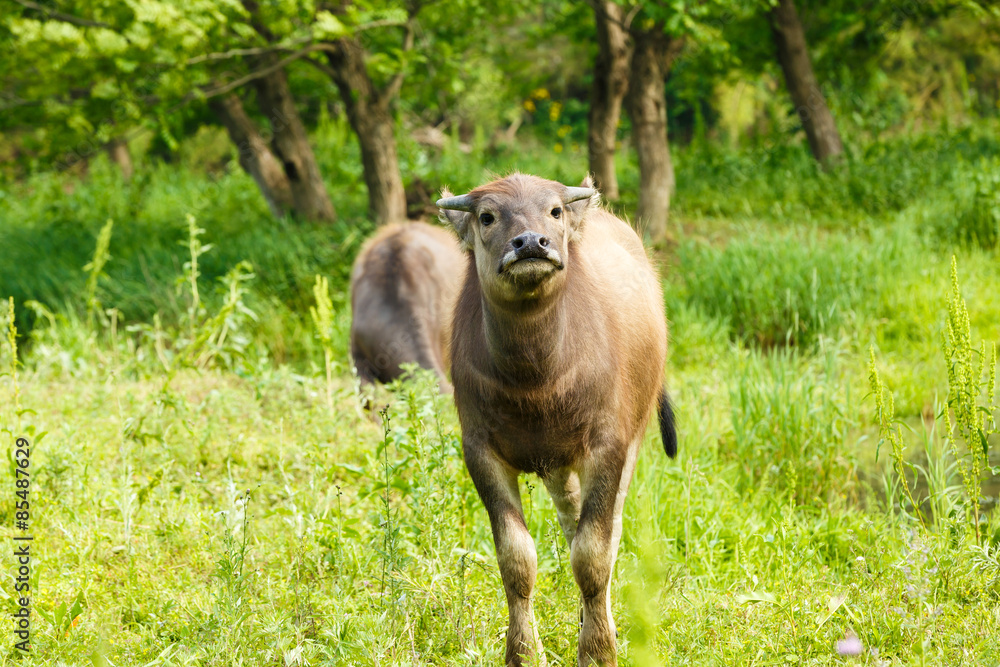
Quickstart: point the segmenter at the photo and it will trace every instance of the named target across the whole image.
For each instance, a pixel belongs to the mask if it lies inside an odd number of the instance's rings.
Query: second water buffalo
[[[447,379],[451,314],[465,272],[466,260],[453,233],[445,229],[420,222],[386,225],[366,242],[353,265],[351,276],[351,296],[352,318],[350,337],[352,358],[362,383],[389,382],[403,374],[401,364],[414,363],[437,374],[443,392],[452,389]]]

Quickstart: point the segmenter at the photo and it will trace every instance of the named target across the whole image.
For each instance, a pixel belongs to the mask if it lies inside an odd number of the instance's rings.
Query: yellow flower
[[[553,102],[549,109],[549,116],[550,120],[554,122],[558,120],[560,116],[561,112],[562,106],[559,102]]]
[[[560,138],[566,137],[572,130],[571,126],[566,125],[562,125],[557,132],[557,136]]]
[[[539,88],[532,91],[531,97],[538,100],[543,100],[549,98],[549,91],[544,88]]]
[[[524,108],[529,112],[534,112],[536,109],[534,102],[530,99],[526,99],[523,104]]]
[[[563,150],[563,145],[560,143],[558,143],[554,145],[554,152],[558,154],[562,152]]]

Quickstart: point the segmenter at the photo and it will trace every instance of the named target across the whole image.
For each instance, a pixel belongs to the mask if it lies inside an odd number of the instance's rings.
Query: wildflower
[[[561,143],[558,143],[554,145],[554,150],[557,154],[562,152],[563,151],[563,147]]]
[[[535,99],[540,100],[548,99],[550,95],[548,90],[545,88],[539,88],[531,91],[531,97]]]
[[[524,108],[529,112],[534,112],[536,109],[534,102],[530,99],[526,99],[523,104]]]
[[[549,109],[549,117],[552,122],[554,122],[558,120],[561,114],[562,106],[559,102],[553,102]]]
[[[849,635],[844,639],[836,642],[835,647],[838,655],[845,656],[856,656],[862,654],[863,646],[860,640],[855,636]]]
[[[567,125],[562,125],[557,132],[557,136],[560,138],[566,137],[572,130],[571,126]]]

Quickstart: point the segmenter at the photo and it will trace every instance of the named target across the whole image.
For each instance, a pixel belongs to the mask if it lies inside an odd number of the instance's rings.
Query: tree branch
[[[333,51],[332,46],[324,43],[316,43],[299,50],[269,66],[246,75],[216,88],[202,91],[201,97],[206,99],[227,93],[250,82],[268,75],[283,68],[289,64],[306,56],[311,53],[319,51]],[[185,98],[185,102],[197,98],[197,94],[192,93]]]
[[[185,65],[193,65],[208,61],[214,61],[243,56],[249,56],[262,55],[274,52],[285,51],[292,51],[291,45],[275,46],[234,49],[228,51],[205,54],[191,58],[185,61]],[[308,42],[310,38],[304,37],[293,41],[292,44],[302,44]]]
[[[333,68],[329,67],[319,60],[307,59],[305,62],[314,67],[326,75],[332,80],[336,81],[336,73]],[[332,51],[332,49],[324,49],[324,51]]]
[[[635,17],[639,12],[642,8],[642,4],[640,2],[633,7],[629,11],[623,20],[622,24],[623,30],[630,31],[632,23]]]
[[[111,29],[115,28],[109,24],[91,20],[63,13],[39,4],[30,0],[13,0],[18,4],[26,8],[45,13],[51,18],[60,21],[83,27],[97,27]]]
[[[380,102],[388,103],[399,94],[405,75],[405,70],[401,68],[393,77],[381,92],[378,93],[378,98]],[[414,35],[413,16],[411,16],[406,25],[402,48],[404,53],[412,49],[414,44]]]
[[[357,25],[353,29],[355,33],[362,32],[383,27],[405,27],[409,25],[409,21],[402,22],[400,21],[389,19],[383,19]]]
[[[619,27],[626,33],[630,33],[631,24],[636,15],[642,8],[642,3],[640,2],[630,8],[625,16],[621,19],[611,16],[606,9],[605,3],[601,0],[590,0],[589,3],[596,13],[600,13],[604,20]]]

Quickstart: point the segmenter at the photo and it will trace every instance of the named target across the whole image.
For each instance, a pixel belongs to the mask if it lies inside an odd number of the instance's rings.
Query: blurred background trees
[[[330,223],[347,200],[347,185],[322,165],[350,159],[337,173],[358,171],[367,196],[367,218],[378,224],[424,214],[441,184],[414,175],[416,162],[439,159],[444,148],[517,152],[517,146],[540,146],[577,165],[581,156],[609,200],[619,202],[655,241],[666,237],[675,174],[670,145],[718,147],[801,146],[827,169],[848,169],[851,149],[881,137],[998,114],[1000,69],[1000,15],[991,3],[970,1],[663,0],[640,3],[611,0],[490,3],[423,0],[370,0],[363,2],[108,0],[0,0],[0,164],[11,179],[50,169],[85,173],[90,160],[105,153],[129,179],[137,166],[177,160],[187,146],[210,146],[221,131],[232,144],[217,160],[237,164],[252,177],[273,216]],[[323,129],[345,121],[357,145],[357,156],[327,155]],[[621,185],[622,157],[634,155],[638,176]],[[415,149],[401,159],[399,141]]]

